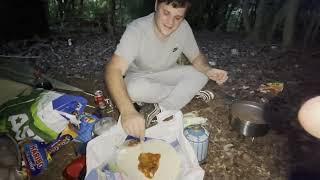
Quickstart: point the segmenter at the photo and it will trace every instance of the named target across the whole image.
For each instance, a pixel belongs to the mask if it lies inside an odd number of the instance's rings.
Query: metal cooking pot
[[[240,102],[236,102],[231,106],[229,118],[232,129],[237,131],[241,134],[245,136],[251,137],[255,137],[262,136],[266,135],[269,129],[269,125],[267,123],[264,119],[264,111],[263,106],[262,104],[250,101],[238,101]]]

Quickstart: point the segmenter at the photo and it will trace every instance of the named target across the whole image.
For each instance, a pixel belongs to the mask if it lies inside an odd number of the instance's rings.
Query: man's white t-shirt
[[[129,63],[129,67],[128,72],[157,72],[169,69],[171,67],[175,66],[178,58],[183,52],[190,61],[194,59],[198,56],[200,52],[190,25],[189,25],[185,19],[180,25],[165,41],[161,41],[156,35],[154,30],[155,26],[154,21],[154,13],[151,13],[150,15],[137,19],[127,25],[127,27],[116,49],[115,53],[125,59]]]

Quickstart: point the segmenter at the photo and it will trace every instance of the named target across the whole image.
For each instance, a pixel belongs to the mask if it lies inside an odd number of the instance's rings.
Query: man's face
[[[177,29],[183,20],[186,12],[186,8],[175,8],[170,4],[167,5],[164,1],[163,3],[157,4],[156,2],[155,24],[157,29],[156,30],[159,35],[164,38],[167,37]]]

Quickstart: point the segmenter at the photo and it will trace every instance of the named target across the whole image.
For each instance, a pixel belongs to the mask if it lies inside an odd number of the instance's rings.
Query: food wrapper
[[[207,120],[207,118],[201,117],[199,116],[197,112],[193,111],[194,112],[190,112],[183,115],[183,127],[185,128],[191,125],[204,124],[206,124]]]
[[[276,95],[283,91],[284,85],[283,83],[279,82],[275,82],[271,83],[261,84],[259,88],[258,89],[259,92],[266,93],[273,93],[271,94]]]
[[[49,155],[50,153],[50,156],[52,156],[57,152],[64,146],[70,142],[71,142],[73,138],[72,137],[71,135],[66,134],[61,136],[56,140],[48,144],[46,144],[46,150]]]
[[[54,141],[50,143],[46,144],[44,142],[40,142],[36,140],[32,140],[32,141],[23,145],[23,159],[26,165],[27,171],[29,175],[34,176],[38,175],[39,174],[43,171],[47,169],[49,163],[52,159],[52,155],[53,155],[57,152],[64,146],[69,143],[72,139],[71,135],[63,135],[61,136],[60,136]]]
[[[93,129],[95,124],[98,120],[99,119],[95,116],[91,114],[87,113],[82,113],[76,117],[78,122],[80,123],[76,124],[69,123],[67,127],[62,131],[61,135],[65,135],[67,134],[77,141],[84,143],[85,143],[91,140],[93,135]]]
[[[45,143],[34,140],[30,141],[32,142],[23,145],[23,159],[25,162],[26,166],[28,170],[28,174],[32,175],[30,176],[35,176],[42,172],[43,171],[48,168],[49,161],[51,161],[51,156],[46,152]]]
[[[90,114],[86,113],[79,117],[81,122],[80,126],[76,131],[78,135],[75,139],[81,142],[87,142],[91,140],[93,135],[93,130],[94,126],[97,121],[97,118]]]

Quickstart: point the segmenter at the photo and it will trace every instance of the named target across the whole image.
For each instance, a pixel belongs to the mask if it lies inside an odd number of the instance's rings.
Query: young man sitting
[[[211,68],[208,64],[205,56],[200,51],[191,28],[185,19],[186,14],[191,5],[190,0],[155,0],[155,12],[147,16],[135,20],[128,25],[123,35],[111,60],[106,66],[105,78],[108,89],[120,112],[122,127],[127,134],[137,137],[143,138],[145,129],[153,125],[157,124],[157,114],[167,113],[161,117],[172,115],[186,105],[205,85],[209,79],[214,80],[217,84],[221,85],[228,79],[227,72],[223,70]],[[182,53],[188,58],[192,65],[179,65],[175,62]],[[141,109],[140,114],[134,107],[133,102],[140,102],[144,103]]]

